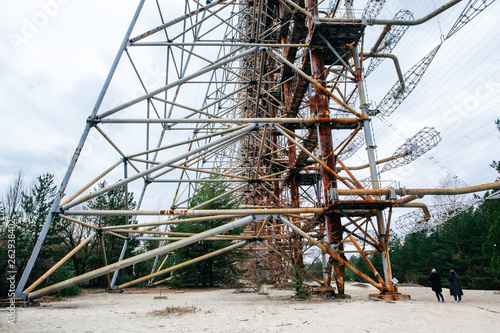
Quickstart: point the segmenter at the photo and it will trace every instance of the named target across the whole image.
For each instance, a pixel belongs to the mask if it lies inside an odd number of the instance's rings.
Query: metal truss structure
[[[353,9],[353,1],[332,1],[328,4],[314,0],[240,0],[185,1],[183,11],[173,18],[172,2],[141,0],[94,108],[90,115],[55,202],[17,289],[17,296],[32,299],[114,272],[110,288],[122,288],[165,275],[185,265],[243,247],[251,248],[257,267],[275,280],[284,279],[293,272],[304,274],[304,254],[308,247],[317,247],[324,256],[325,273],[320,285],[329,286],[335,281],[338,294],[344,294],[344,275],[346,266],[386,295],[398,295],[393,281],[387,245],[393,207],[426,208],[423,204],[412,202],[425,195],[475,192],[500,187],[500,182],[453,190],[399,188],[396,183],[382,185],[377,164],[386,163],[382,171],[409,163],[437,144],[439,136],[435,130],[426,128],[409,140],[390,157],[377,161],[371,123],[373,114],[388,117],[416,86],[438,50],[439,46],[402,76],[396,58],[390,54],[408,27],[423,24],[460,2],[453,0],[424,17],[415,20],[409,11],[401,11],[392,19],[378,19],[384,1],[368,1],[362,15]],[[126,240],[121,258],[96,270],[36,291],[39,284],[92,239],[102,237],[104,233]],[[88,229],[88,238],[34,283],[26,288],[27,281],[52,221],[56,216]],[[374,64],[386,57],[393,58],[400,79],[373,112],[368,108],[363,70],[366,58],[372,58]],[[171,252],[194,243],[222,238],[234,240],[231,246],[191,261],[169,267],[159,264]],[[123,210],[97,210],[88,208],[87,203],[117,188],[138,194],[137,207]],[[92,150],[109,164],[96,163],[95,177],[83,180],[76,165],[85,142],[97,136],[103,142]],[[156,261],[152,274],[115,286],[118,270],[146,260]],[[193,207],[189,202],[202,183],[228,183],[228,193]],[[169,232],[169,226],[177,223],[206,222],[225,218],[226,224],[197,234],[180,235]],[[158,240],[158,249],[124,258],[128,240]],[[239,209],[205,209],[208,204],[225,195],[235,195],[241,200]],[[382,25],[384,30],[369,53],[363,53],[365,30]],[[375,278],[371,278],[351,265],[346,259],[351,252],[363,258]],[[344,162],[362,146],[369,162],[366,166],[350,167]],[[125,218],[125,223],[102,227],[94,222],[101,216]],[[367,257],[374,253],[382,253],[384,272],[378,272]],[[157,15],[141,21],[141,12],[146,5],[156,10]],[[171,203],[169,207],[155,207],[159,196],[167,196]],[[246,227],[241,235],[233,236],[224,234],[238,227]],[[466,20],[461,19],[454,32],[474,16],[464,10]],[[119,92],[126,90],[135,93],[120,101]],[[68,194],[70,180],[81,186]],[[102,189],[95,186],[104,178],[110,181]],[[368,184],[359,181],[369,173]],[[327,261],[331,262],[332,272],[326,269]],[[135,28],[138,21],[145,29]],[[369,74],[377,65],[370,65]]]
[[[380,64],[386,56],[388,57],[402,38],[407,30],[408,30],[409,26],[386,26],[387,33],[381,35],[381,37],[372,48],[370,53],[374,54],[378,53],[384,54],[376,58],[371,58],[370,63],[365,72],[365,78],[376,69]],[[410,11],[406,10],[399,10],[394,16],[393,20],[406,20],[404,21],[414,20],[414,16]]]
[[[441,140],[438,132],[433,128],[426,127],[412,137],[410,138],[400,147],[396,151],[392,156],[398,156],[385,164],[381,171],[381,173],[410,163],[416,159],[423,155],[431,149],[438,145]]]
[[[406,234],[421,232],[428,232],[433,230],[440,225],[483,201],[483,199],[470,199],[466,201],[458,203],[450,203],[441,205],[429,206],[427,210],[416,210],[401,216],[395,222],[396,227],[402,232]]]
[[[462,12],[460,16],[456,21],[454,25],[446,36],[446,40],[452,36],[475,17],[492,4],[496,0],[470,0],[469,2]]]
[[[374,19],[378,17],[386,1],[384,0],[375,0],[371,1],[367,1],[366,5],[364,11],[363,9],[362,17],[364,17],[367,19]]]
[[[395,83],[391,89],[378,105],[375,110],[371,112],[374,115],[379,115],[382,117],[386,117],[390,116],[416,87],[425,73],[425,72],[434,58],[441,46],[441,44],[437,46],[428,54],[410,69],[403,77],[403,79]]]

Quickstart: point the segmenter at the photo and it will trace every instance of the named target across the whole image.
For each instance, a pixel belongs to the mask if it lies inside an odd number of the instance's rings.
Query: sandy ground
[[[16,309],[16,325],[7,324],[7,309],[1,309],[0,332],[136,332],[157,331],[180,332],[384,332],[500,332],[500,293],[491,291],[474,291],[466,290],[462,303],[455,303],[448,290],[444,288],[445,303],[438,303],[430,288],[414,287],[400,287],[399,292],[411,295],[412,300],[393,303],[369,300],[368,294],[378,292],[370,286],[363,287],[348,283],[346,290],[351,299],[314,299],[303,301],[292,298],[293,291],[264,287],[265,295],[254,293],[237,293],[233,290],[221,290],[176,292],[163,289],[160,293],[168,298],[158,299],[161,289],[151,289],[144,291],[132,291],[119,294],[99,293],[75,297],[67,301],[47,303],[41,303],[41,307]],[[195,313],[156,315],[150,313],[155,310],[163,310],[169,307],[195,307]]]

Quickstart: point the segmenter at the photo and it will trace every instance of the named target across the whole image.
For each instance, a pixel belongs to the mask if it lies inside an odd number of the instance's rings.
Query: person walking
[[[429,280],[431,283],[431,287],[432,289],[435,293],[438,300],[438,304],[440,302],[444,302],[444,298],[442,294],[442,288],[439,274],[437,273],[436,269],[433,268],[431,271],[431,276],[430,274]]]
[[[461,302],[462,297],[463,293],[459,279],[458,275],[457,274],[454,270],[450,270],[450,275],[448,276],[448,280],[450,283],[450,287],[449,285],[450,290],[450,294],[454,297],[455,302]]]

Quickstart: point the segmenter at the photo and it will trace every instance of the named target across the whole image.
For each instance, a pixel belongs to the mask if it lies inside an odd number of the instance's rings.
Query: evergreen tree
[[[122,210],[126,209],[133,210],[136,206],[132,193],[128,193],[128,198],[126,198],[125,187],[123,186],[112,189],[93,199],[88,201],[85,209],[94,210]],[[76,268],[81,271],[93,270],[103,266],[104,260],[99,237],[95,237],[89,244],[90,251],[83,252],[84,256],[75,256],[73,260]],[[125,240],[108,234],[103,235],[106,252],[106,257],[108,264],[118,261],[124,244]],[[89,223],[101,227],[130,224],[131,217],[121,216],[94,216],[84,220]],[[117,284],[133,279],[136,276],[132,265],[121,270],[117,282]],[[128,242],[125,258],[130,257],[139,245],[139,241],[132,240]],[[106,281],[103,276],[94,280],[89,281],[90,287],[106,287]],[[106,181],[102,181],[94,191],[102,189],[108,186]]]
[[[240,257],[240,253],[237,250],[232,252],[210,258],[176,271],[176,276],[170,281],[170,285],[175,286],[185,286],[208,287],[227,285],[234,283],[239,273],[236,262]],[[171,260],[172,264],[178,264],[231,245],[231,241],[219,240],[204,240],[177,250],[171,256]],[[212,182],[205,183],[199,187],[189,204],[189,208],[195,207],[225,193],[228,187],[227,183]],[[228,222],[228,220],[213,220],[208,222],[180,223],[171,228],[171,231],[183,233],[199,233],[222,225]],[[202,209],[230,209],[235,208],[239,205],[236,199],[233,195],[227,195],[203,206]],[[228,234],[240,234],[244,227],[232,230]],[[210,179],[217,179],[217,177],[211,176]]]
[[[6,293],[5,276],[9,261],[7,247],[10,239],[15,241],[15,265],[9,267],[8,271],[16,271],[16,281],[19,281],[43,226],[51,208],[56,194],[56,186],[53,179],[53,175],[46,173],[37,177],[36,181],[28,190],[24,189],[21,172],[19,174],[13,184],[7,191],[7,198],[2,201],[6,220],[2,224],[2,229],[0,233],[0,266],[2,273],[0,285],[2,294]],[[53,266],[64,253],[64,249],[60,245],[64,237],[64,230],[68,226],[68,222],[55,217],[52,223],[29,279],[27,286],[37,277]],[[50,282],[45,281],[45,285]]]
[[[486,201],[488,218],[490,222],[490,227],[488,231],[487,241],[485,243],[483,249],[484,254],[486,258],[490,258],[489,267],[486,267],[486,272],[493,278],[492,282],[496,285],[500,286],[500,199],[495,199]]]
[[[487,199],[486,202],[487,210],[487,214],[490,224],[487,240],[484,245],[483,251],[486,257],[491,259],[489,267],[486,267],[486,271],[493,277],[493,283],[500,286],[500,199]],[[500,161],[493,161],[491,165],[500,175]],[[499,131],[500,131],[500,120],[496,119],[496,124]],[[490,195],[498,195],[500,191],[496,191]],[[500,182],[500,176],[495,180]]]

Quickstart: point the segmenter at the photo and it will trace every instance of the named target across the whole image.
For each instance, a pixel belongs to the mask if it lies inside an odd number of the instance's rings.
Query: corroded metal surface
[[[289,0],[235,0],[206,2],[186,1],[184,9],[176,12],[168,1],[156,1],[153,14],[164,19],[160,25],[152,24],[141,31],[134,28],[144,1],[139,7],[96,104],[89,117],[59,193],[18,289],[18,296],[33,299],[115,271],[114,282],[120,269],[147,260],[154,261],[152,274],[123,283],[118,287],[127,287],[170,272],[180,267],[244,246],[253,254],[245,263],[255,281],[285,282],[308,275],[322,286],[318,289],[333,293],[332,281],[336,282],[337,294],[344,294],[345,268],[350,269],[383,293],[372,298],[388,300],[406,299],[393,287],[387,239],[391,231],[390,216],[393,208],[419,209],[430,219],[427,207],[416,200],[426,195],[461,194],[500,188],[499,182],[454,190],[405,188],[394,182],[386,184],[380,180],[379,164],[383,172],[411,162],[439,143],[437,132],[428,128],[411,138],[392,155],[375,159],[376,147],[371,125],[376,115],[387,117],[397,109],[418,84],[440,48],[441,43],[403,75],[397,64],[399,79],[374,110],[370,110],[367,98],[365,76],[373,72],[383,57],[398,59],[390,53],[411,25],[423,24],[460,1],[454,0],[417,20],[407,11],[398,12],[393,19],[378,19],[384,1],[368,1],[364,11],[355,11],[356,1],[343,1]],[[154,250],[104,264],[98,269],[37,291],[35,287],[85,245],[84,241],[25,290],[25,285],[46,233],[55,215],[91,233],[106,234],[124,243],[123,254],[130,240],[157,241],[158,247]],[[196,242],[213,240],[236,242],[219,251],[167,268],[167,253]],[[106,150],[98,144],[92,147],[102,160],[93,177],[82,180],[75,167],[89,134],[104,138]],[[121,187],[137,195],[138,207],[116,210],[94,210],[85,205]],[[198,234],[171,232],[170,226],[183,223],[207,223],[221,219],[225,224]],[[202,186],[216,186],[227,186],[227,192],[194,205],[193,198]],[[112,81],[131,91],[131,96],[119,101],[114,94],[104,107],[102,101]],[[324,255],[324,276],[320,279],[307,272],[307,260]],[[366,275],[346,260],[351,253],[362,257],[371,273]],[[232,209],[214,208],[210,204],[225,198],[237,199],[240,207]],[[450,37],[481,11],[466,8],[460,17],[467,19],[453,27]],[[382,253],[385,268],[379,272],[370,261],[370,254]],[[383,31],[371,43],[364,40],[372,26],[383,25]],[[120,59],[130,62],[129,70],[114,77]],[[123,218],[106,226],[96,223],[101,216]],[[355,154],[364,156],[360,166],[350,166],[347,160]],[[72,175],[86,185],[68,190],[68,183]],[[229,236],[222,234],[237,227],[244,227],[242,234]],[[134,53],[139,49],[147,54],[143,59]],[[108,183],[101,188],[96,185],[106,177]],[[368,67],[365,56],[376,57]],[[157,203],[167,195],[168,203]]]

